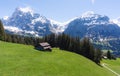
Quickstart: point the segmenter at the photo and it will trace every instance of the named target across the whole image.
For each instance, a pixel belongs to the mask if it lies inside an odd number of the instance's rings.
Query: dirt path
[[[107,69],[113,73],[117,76],[120,76],[120,74],[119,74],[108,67],[107,68],[106,64],[103,63],[102,66]]]

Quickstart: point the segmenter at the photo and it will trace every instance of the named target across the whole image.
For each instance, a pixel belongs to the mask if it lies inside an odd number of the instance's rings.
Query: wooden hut
[[[38,50],[48,51],[52,51],[52,49],[49,43],[45,42],[43,42],[38,44],[34,47]]]

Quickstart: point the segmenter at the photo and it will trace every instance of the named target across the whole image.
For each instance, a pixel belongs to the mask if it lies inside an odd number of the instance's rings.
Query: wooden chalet
[[[52,51],[52,49],[49,43],[45,42],[43,42],[38,44],[34,47],[38,50],[42,50],[47,51]]]

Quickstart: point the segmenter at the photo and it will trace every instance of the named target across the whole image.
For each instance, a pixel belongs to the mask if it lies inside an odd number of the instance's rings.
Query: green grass
[[[110,68],[116,72],[120,74],[120,58],[116,59],[118,60],[103,60],[102,63],[104,63]]]
[[[53,51],[51,52],[44,52],[35,50],[33,46],[29,46],[25,45],[17,44],[2,42],[0,40],[0,76],[115,76],[114,74],[110,72],[106,69],[97,65],[93,62],[86,58],[80,55],[73,53],[65,51],[60,50],[57,48],[53,48]]]

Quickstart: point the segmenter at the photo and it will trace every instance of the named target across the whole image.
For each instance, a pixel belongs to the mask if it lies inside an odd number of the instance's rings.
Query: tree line
[[[51,34],[46,36],[42,38],[34,37],[29,37],[17,35],[6,34],[4,29],[3,26],[2,21],[0,21],[0,40],[8,42],[17,43],[31,45],[35,45],[41,42],[47,42],[53,47],[58,47],[63,50],[68,50],[66,51],[74,52],[78,54],[82,55],[90,59],[96,63],[99,64],[100,62],[102,53],[100,49],[96,49],[93,45],[88,38],[81,39],[78,37],[74,37],[74,38],[70,36],[63,33],[64,34],[55,35],[57,34]]]
[[[52,34],[48,35],[43,38],[44,40],[45,41],[49,43],[51,43],[49,44],[53,47],[58,47],[63,50],[68,50],[66,51],[74,52],[78,54],[82,55],[88,58],[98,64],[99,64],[102,57],[101,58],[102,54],[102,51],[99,49],[95,48],[91,42],[90,42],[89,38],[80,39],[79,37],[74,37],[74,38],[70,36],[63,33],[58,35]]]

